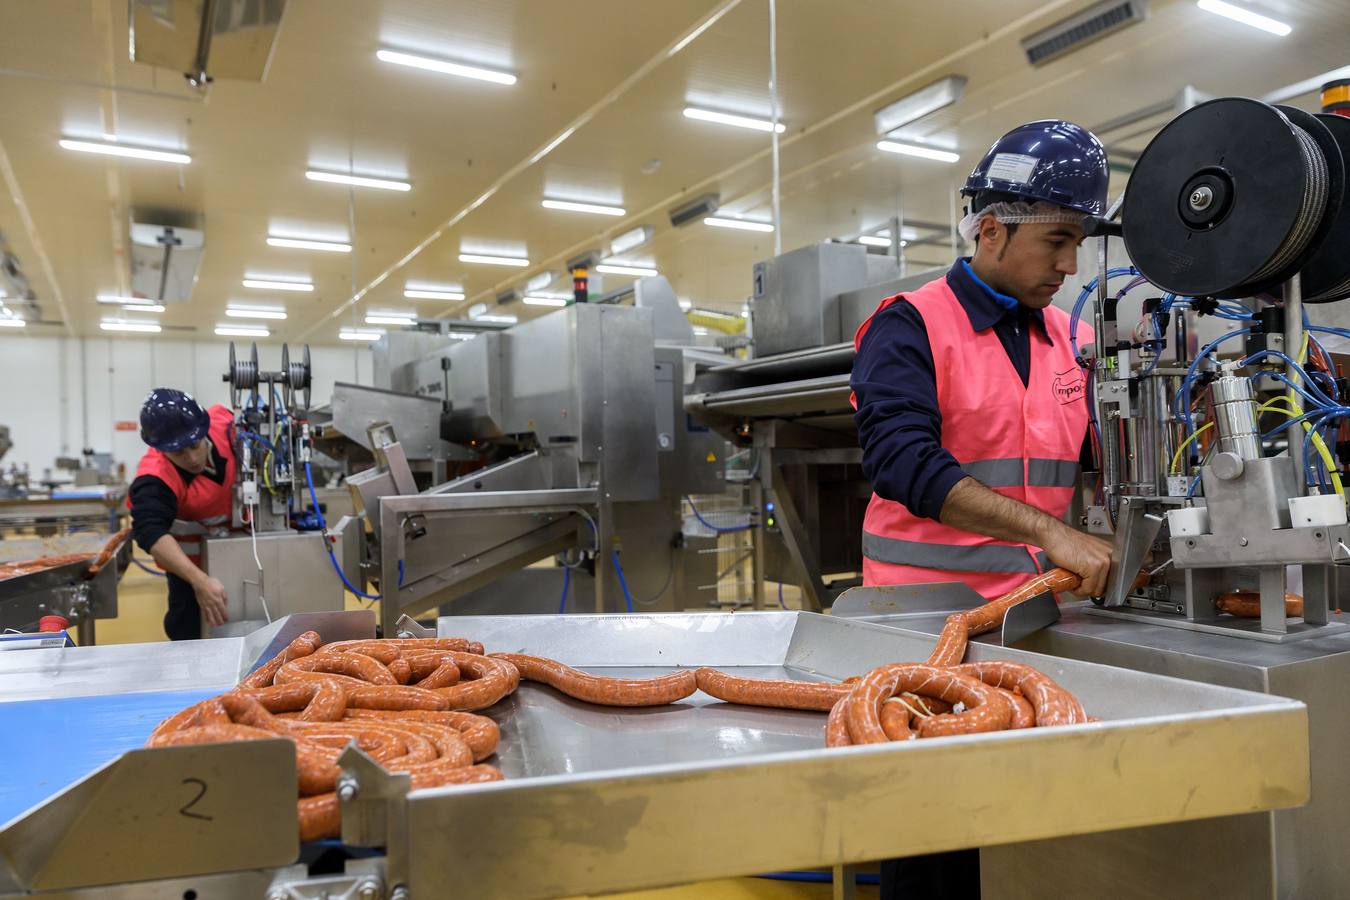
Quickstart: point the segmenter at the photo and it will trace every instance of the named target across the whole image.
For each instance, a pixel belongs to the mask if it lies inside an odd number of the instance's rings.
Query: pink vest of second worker
[[[1026,503],[1058,519],[1065,515],[1078,482],[1079,456],[1088,421],[1085,374],[1075,360],[1069,337],[1069,315],[1055,306],[1044,309],[1045,334],[1035,327],[1030,328],[1030,375],[1025,386],[993,328],[975,332],[966,311],[943,276],[904,296],[924,320],[934,364],[943,446],[969,474],[997,493]],[[962,581],[989,600],[996,598],[1049,566],[1040,548],[994,539],[911,514],[903,504],[873,494],[866,512],[863,531],[863,577],[865,586]],[[1093,341],[1091,329],[1081,324],[1076,335],[1081,346]],[[871,323],[871,317],[858,329],[854,346],[859,346]],[[901,297],[884,299],[873,316]]]

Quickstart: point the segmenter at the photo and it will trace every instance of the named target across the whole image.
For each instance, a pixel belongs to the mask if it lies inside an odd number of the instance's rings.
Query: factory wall
[[[78,456],[83,447],[110,453],[132,471],[145,448],[136,431],[116,431],[117,421],[135,421],[146,393],[155,386],[176,387],[190,392],[205,405],[228,402],[228,388],[221,378],[227,367],[228,340],[200,341],[126,337],[69,338],[5,336],[0,337],[0,425],[8,425],[14,446],[0,463],[6,470],[11,463],[27,464],[35,480],[54,464],[56,456]],[[365,346],[311,347],[314,386],[312,404],[317,406],[328,401],[335,381],[371,384],[371,353]],[[259,362],[264,371],[280,368],[281,344],[259,345]]]

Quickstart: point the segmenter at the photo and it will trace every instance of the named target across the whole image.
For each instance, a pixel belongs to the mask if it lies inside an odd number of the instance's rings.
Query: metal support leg
[[[805,529],[780,468],[770,464],[772,460],[766,460],[768,475],[771,480],[771,497],[775,505],[775,514],[785,541],[800,571],[803,602],[803,608],[819,612],[824,608],[825,590],[815,550]]]
[[[756,512],[752,519],[755,524],[752,534],[754,543],[752,549],[752,574],[751,597],[753,608],[760,611],[764,608],[765,596],[765,547],[767,536],[765,521],[767,517],[764,513],[765,493],[764,481],[767,477],[765,472],[762,459],[760,475],[751,482],[751,502]]]
[[[1305,623],[1311,625],[1327,625],[1329,611],[1332,607],[1333,599],[1336,595],[1337,574],[1335,565],[1304,565],[1302,569],[1303,575],[1304,613],[1303,618]]]
[[[1185,601],[1185,612],[1187,620],[1198,622],[1213,622],[1219,613],[1214,604],[1214,599],[1223,589],[1221,582],[1222,569],[1184,569]]]
[[[856,900],[856,884],[857,866],[849,864],[833,866],[833,883],[832,900]]]
[[[1259,570],[1259,579],[1261,610],[1261,631],[1282,634],[1287,632],[1287,624],[1284,601],[1286,589],[1286,571],[1284,565],[1262,566]]]

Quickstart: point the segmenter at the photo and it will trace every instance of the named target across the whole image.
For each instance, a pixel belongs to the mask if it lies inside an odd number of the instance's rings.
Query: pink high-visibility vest
[[[1025,387],[993,328],[975,332],[966,311],[943,276],[912,292],[885,299],[854,336],[857,348],[876,314],[903,297],[918,311],[924,322],[934,363],[942,445],[969,475],[1000,494],[1026,503],[1058,519],[1065,514],[1078,483],[1079,455],[1088,422],[1085,374],[1075,360],[1069,338],[1069,314],[1052,306],[1044,310],[1045,335],[1032,327],[1030,376]],[[998,540],[914,515],[902,504],[873,494],[865,515],[862,540],[864,585],[883,585],[962,581],[989,600],[1000,596],[1049,566],[1044,553],[1038,547]],[[1092,329],[1080,323],[1078,337],[1081,346],[1093,341]]]

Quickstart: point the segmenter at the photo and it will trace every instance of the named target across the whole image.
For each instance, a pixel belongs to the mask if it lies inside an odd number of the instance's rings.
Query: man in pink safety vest
[[[958,259],[948,273],[912,292],[887,298],[857,332],[855,362],[851,378],[864,470],[874,489],[863,526],[864,584],[879,585],[960,581],[991,600],[1054,564],[1082,575],[1084,594],[1102,593],[1111,561],[1111,543],[1071,528],[1063,519],[1078,483],[1080,455],[1089,421],[1085,378],[1069,338],[1069,316],[1050,302],[1066,277],[1074,274],[1085,218],[1105,213],[1108,177],[1106,152],[1093,134],[1070,122],[1048,120],[1021,125],[996,142],[969,177],[961,193],[970,200],[960,233],[976,247],[970,259]],[[979,897],[979,852],[972,850],[883,862],[882,897]],[[1080,345],[1092,340],[1091,329],[1080,325],[1076,337]]]
[[[960,232],[976,246],[972,258],[958,260],[947,274],[910,293],[887,298],[857,332],[852,384],[865,472],[874,486],[862,533],[865,584],[896,584],[961,581],[991,600],[1051,566],[1061,566],[1083,577],[1083,594],[1102,593],[1111,561],[1111,543],[1071,528],[1063,519],[1078,483],[1080,454],[1089,420],[1085,378],[1069,338],[1069,315],[1049,303],[1067,276],[1075,274],[1084,217],[1105,214],[1108,174],[1106,153],[1093,134],[1067,121],[1047,120],[1021,125],[996,142],[972,173],[961,193],[970,200]],[[1092,340],[1091,328],[1080,325],[1076,337],[1080,345]]]

